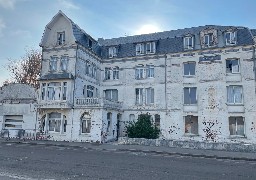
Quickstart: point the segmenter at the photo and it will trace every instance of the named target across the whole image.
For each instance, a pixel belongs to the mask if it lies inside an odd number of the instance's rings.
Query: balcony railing
[[[75,102],[75,105],[78,106],[88,106],[92,107],[90,106],[102,107],[106,108],[121,109],[122,107],[122,103],[117,101],[108,100],[100,98],[77,98]]]

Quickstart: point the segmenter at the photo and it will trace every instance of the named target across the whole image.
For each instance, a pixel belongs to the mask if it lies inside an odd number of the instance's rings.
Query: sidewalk
[[[27,140],[25,141],[17,139],[11,139],[7,141],[5,139],[1,138],[0,139],[0,144],[9,143],[21,144],[40,145],[52,146],[65,147],[69,147],[82,148],[96,150],[119,151],[135,152],[148,153],[160,154],[167,155],[171,155],[169,156],[175,155],[195,157],[209,158],[222,159],[237,160],[252,161],[256,161],[256,153],[238,152],[233,152],[213,150],[188,149],[184,148],[165,147],[161,146],[154,146],[132,145],[125,145],[117,144],[117,142],[114,142],[102,144],[101,144],[78,142],[53,141],[47,141],[39,140],[41,141],[31,140]]]

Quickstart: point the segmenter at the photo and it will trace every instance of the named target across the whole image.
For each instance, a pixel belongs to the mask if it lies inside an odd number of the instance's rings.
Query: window
[[[52,83],[48,83],[47,92],[48,93],[47,98],[49,100],[60,100],[61,98],[61,83],[59,82],[50,82]]]
[[[191,36],[187,37],[184,37],[184,49],[193,49],[194,45],[194,41],[193,43],[194,38]]]
[[[112,58],[117,56],[117,48],[115,47],[110,47],[109,50],[109,58]]]
[[[155,46],[155,42],[149,42],[147,43],[146,44],[146,54],[154,54],[156,50]]]
[[[184,63],[184,75],[187,76],[191,76],[195,75],[195,67],[196,63],[194,62],[186,62],[188,63]]]
[[[51,57],[49,64],[49,70],[52,71],[56,71],[57,69],[57,57]]]
[[[144,44],[137,44],[136,47],[136,55],[140,55],[144,54]]]
[[[61,69],[62,71],[66,71],[67,70],[68,58],[67,56],[62,56],[61,59]]]
[[[65,133],[67,129],[66,130],[67,124],[67,119],[65,115],[63,115],[63,132]]]
[[[160,115],[159,114],[155,114],[155,125],[159,130],[160,128]]]
[[[49,83],[42,83],[41,92],[41,100],[67,100],[67,82],[62,82],[64,83],[58,82],[51,82]]]
[[[134,114],[130,114],[129,117],[129,121],[131,122],[135,121],[135,115]]]
[[[226,72],[229,73],[239,73],[240,71],[239,60],[237,59],[229,59],[231,60],[226,60]]]
[[[53,112],[55,113],[50,113],[49,116],[49,131],[56,132],[60,132],[61,122],[61,113]]]
[[[112,113],[108,112],[107,115],[107,122],[108,120],[107,128],[107,132],[111,132],[112,130]]]
[[[65,42],[65,32],[58,32],[57,35],[57,39],[58,45],[63,45]]]
[[[154,89],[152,88],[147,88],[146,91],[146,104],[153,104],[154,102]]]
[[[241,104],[242,102],[242,86],[228,86],[227,89],[227,102],[231,104]]]
[[[246,136],[245,135],[244,124],[244,118],[242,117],[229,117],[229,127],[230,135]]]
[[[90,119],[89,113],[86,113],[82,116],[81,121],[81,133],[90,133],[91,131],[91,117]]]
[[[23,120],[23,116],[21,115],[5,115],[4,124],[3,128],[6,129],[22,129]]]
[[[109,100],[118,101],[118,90],[116,89],[108,89],[106,90],[105,91],[105,99]]]
[[[185,116],[185,134],[190,134],[197,135],[198,133],[198,117],[196,116]]]
[[[226,32],[225,35],[225,41],[226,45],[232,45],[236,44],[236,32]]]
[[[213,46],[213,34],[211,33],[204,36],[204,45],[208,47]]]
[[[135,89],[136,99],[136,104],[138,105],[142,105],[143,103],[143,88],[137,88]]]
[[[87,86],[87,97],[95,97],[93,96],[94,94],[94,86],[88,85]]]
[[[67,82],[63,82],[63,91],[62,98],[63,100],[67,100]]]
[[[47,86],[46,88],[46,83],[42,83],[41,97],[42,100],[45,100],[46,92]]]
[[[145,77],[144,74],[145,68],[141,67],[137,67],[135,70],[135,78],[138,79],[143,79]]]
[[[110,80],[111,74],[111,69],[109,68],[105,68],[105,80]]]
[[[146,70],[147,74],[148,79],[149,78],[153,78],[154,76],[154,66],[147,66],[147,72]]]
[[[92,48],[93,43],[91,39],[90,40],[89,38],[88,43],[89,48]]]
[[[90,64],[87,60],[86,63],[85,67],[86,65],[85,70],[85,74],[88,75],[89,75],[89,68]]]
[[[114,67],[113,70],[113,79],[115,80],[119,79],[119,67]]]
[[[187,87],[185,88],[184,89],[184,104],[190,105],[195,104],[197,104],[196,91],[197,88],[195,87]]]

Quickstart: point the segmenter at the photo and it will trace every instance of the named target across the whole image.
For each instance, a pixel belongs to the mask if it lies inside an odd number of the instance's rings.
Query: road
[[[242,161],[215,159],[199,158],[174,155],[135,152],[103,150],[95,150],[83,148],[65,146],[61,147],[45,145],[17,144],[13,143],[2,143],[0,146],[0,179],[7,180],[27,180],[46,179],[50,180],[69,179],[125,179],[137,179],[141,180],[160,179],[204,179],[251,179],[256,180],[256,161]]]

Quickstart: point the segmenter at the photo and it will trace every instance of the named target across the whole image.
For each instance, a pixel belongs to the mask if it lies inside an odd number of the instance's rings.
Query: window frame
[[[113,80],[118,80],[119,78],[119,67],[117,66],[115,67],[114,67],[112,71],[113,71]]]
[[[61,115],[62,115],[61,113],[53,112],[51,113],[49,113],[48,116],[48,131],[52,133],[61,133],[62,122]],[[58,117],[50,117],[51,114],[57,114],[60,116]],[[54,124],[54,126],[50,128],[50,127],[53,122]],[[55,130],[57,129],[56,127],[57,123],[59,125],[57,126],[59,130]],[[53,127],[53,131],[52,129]]]
[[[183,97],[184,95],[183,101],[184,105],[197,105],[198,101],[197,100],[197,87],[184,87],[183,90]],[[191,93],[191,89],[195,89],[195,96],[194,100],[195,98],[195,103],[192,102],[193,99],[191,98],[192,94]],[[190,94],[186,95],[185,94],[185,89],[188,89],[188,93]],[[189,97],[189,100],[185,100],[186,97]],[[189,101],[189,103],[187,103],[185,102]]]
[[[117,57],[117,47],[109,47],[108,51],[109,49],[108,53],[109,51],[109,58],[112,58]]]
[[[204,45],[207,47],[213,47],[214,45],[213,40],[214,38],[213,33],[208,33],[210,34],[205,34],[204,37]],[[206,37],[208,37],[207,40],[207,44],[206,41]]]
[[[242,105],[243,103],[243,86],[241,85],[229,85],[231,86],[227,86],[227,104],[230,105]],[[240,96],[241,102],[236,102],[236,93],[234,92],[235,88],[239,88],[238,87],[240,88]],[[230,90],[228,89],[232,88],[232,95],[233,96],[229,95]],[[230,96],[232,98],[232,102],[229,102],[230,97],[229,99]]]
[[[57,71],[57,67],[58,57],[52,56],[51,58],[50,56],[49,65],[49,70],[50,72],[54,72]]]
[[[57,82],[51,81],[53,82],[42,83],[41,86],[40,90],[41,92],[41,98],[39,98],[43,101],[67,101],[68,89],[68,83],[66,82]],[[60,99],[55,99],[55,97],[56,89],[60,89],[59,94]],[[52,94],[52,98],[49,97],[50,93],[54,93]],[[54,83],[60,83],[60,85],[54,85]],[[52,92],[49,90],[52,89]]]
[[[107,100],[114,101],[118,101],[118,90],[116,89],[108,89],[104,90],[104,98]],[[114,96],[114,93],[116,93],[116,96]],[[109,96],[108,94],[109,92]]]
[[[146,51],[145,49],[146,54],[155,54],[156,50],[156,43],[154,42],[147,42],[145,45],[145,47]]]
[[[149,88],[145,88],[145,100],[146,100],[145,104],[148,105],[153,105],[154,103],[155,96],[154,89],[155,88],[150,87]],[[150,99],[147,98],[150,96]],[[150,101],[151,102],[148,101],[149,99]]]
[[[135,104],[138,105],[143,105],[144,103],[144,88],[135,88]]]
[[[144,43],[139,43],[137,44],[136,45],[136,55],[144,55],[145,52],[144,51],[145,47],[144,49]]]
[[[57,32],[57,44],[59,45],[63,45],[65,42],[65,31],[61,32]]]
[[[186,76],[195,76],[196,74],[196,62],[192,61],[187,61],[189,62],[184,62],[183,65],[183,75]],[[194,74],[191,74],[191,70],[190,65],[193,64],[194,64]],[[189,72],[188,74],[185,74],[185,67],[187,64],[189,67],[188,66]]]
[[[185,135],[194,136],[198,136],[199,134],[199,129],[198,116],[188,115],[186,116],[184,116],[184,133]],[[191,126],[192,123],[194,123],[193,121],[195,120],[196,122],[196,128]],[[193,133],[192,130],[196,130],[196,133]],[[190,130],[189,132],[189,127],[190,125]],[[189,126],[187,126],[188,124]]]
[[[111,78],[111,68],[107,67],[105,67],[104,80],[110,80]]]
[[[234,59],[226,59],[226,71],[227,74],[240,74],[240,68],[241,70],[240,65],[240,59],[236,58],[232,58]],[[232,61],[237,61],[238,71],[236,72],[233,70],[236,68],[232,68],[236,65],[233,65]],[[229,60],[230,61],[232,62],[230,63],[231,65],[231,72],[227,72],[228,70],[228,68],[230,69],[230,67],[228,67],[227,66],[229,65],[227,64]]]
[[[146,70],[146,75],[147,73],[146,77],[149,78],[154,78],[154,73],[155,75],[154,70],[154,66],[152,65],[147,65]]]
[[[68,56],[62,56],[60,60],[60,64],[62,72],[63,71],[67,71],[68,69],[68,59],[69,61]],[[62,65],[65,64],[65,66]],[[65,62],[65,63],[64,64],[64,62]],[[65,67],[65,68],[64,69],[64,67]]]
[[[187,50],[194,49],[194,36],[186,36],[182,39],[184,39],[184,49]],[[189,41],[190,43],[190,38],[191,40],[191,47],[190,45]]]
[[[236,38],[237,34],[236,36],[236,31],[228,31],[224,33],[225,43],[227,46],[234,45],[236,45],[237,41],[236,43]],[[227,36],[229,33],[229,41],[227,37]]]
[[[246,126],[245,122],[245,118],[241,116],[231,116],[228,118],[229,126],[229,133],[230,137],[245,137],[246,131],[245,133],[246,127],[244,126]],[[238,132],[238,128],[239,130],[238,125],[238,120],[236,119],[241,118],[243,123],[242,122],[243,128],[243,132],[242,136],[241,134],[237,134]],[[235,122],[235,134],[232,134],[231,132],[231,128],[233,124],[232,124],[229,122],[233,119],[230,118],[234,118]]]

